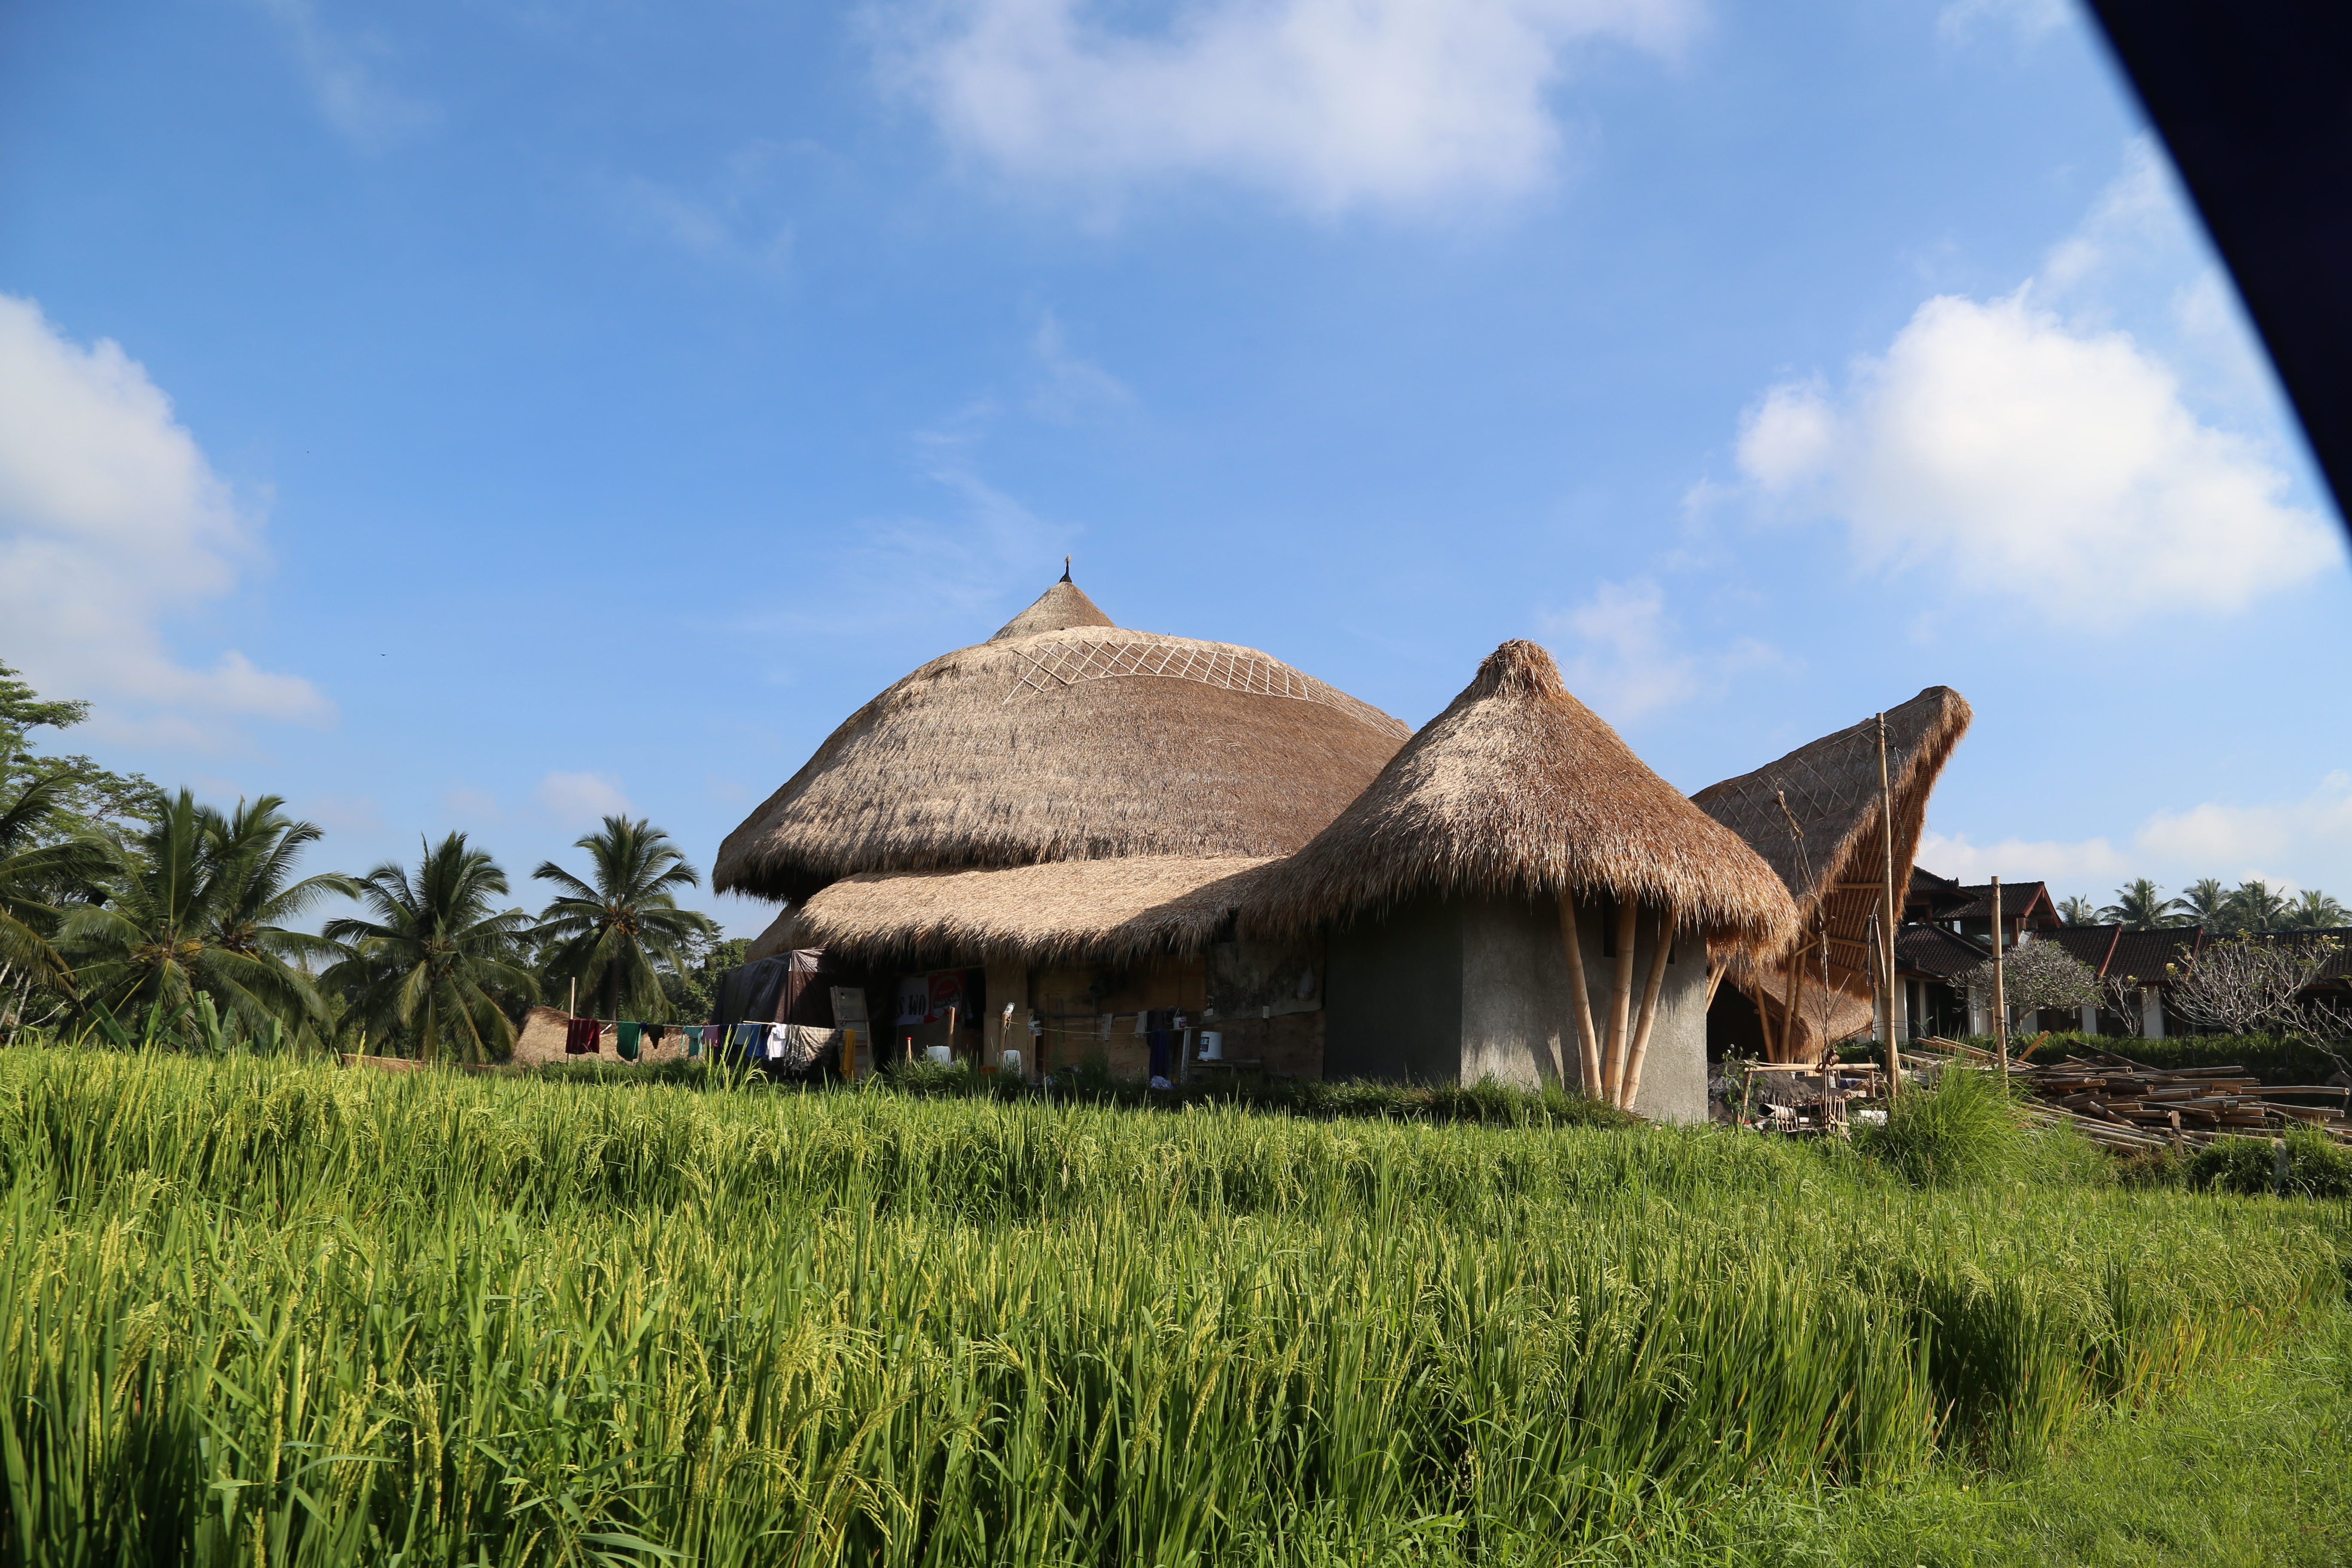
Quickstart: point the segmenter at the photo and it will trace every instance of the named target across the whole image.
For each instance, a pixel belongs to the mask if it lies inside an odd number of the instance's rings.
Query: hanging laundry
[[[622,1060],[635,1063],[639,1058],[643,1024],[623,1020],[616,1025],[616,1049]]]
[[[572,1017],[567,1020],[565,1050],[567,1055],[598,1054],[602,1026],[593,1018]]]
[[[698,1058],[702,1056],[704,1048],[705,1026],[697,1025],[681,1026],[680,1031],[684,1043],[686,1056],[689,1058]]]
[[[768,1059],[774,1060],[784,1058],[787,1051],[788,1025],[770,1024],[765,1028],[763,1053]]]
[[[645,1049],[651,1050],[659,1048],[666,1037],[670,1026],[648,1023],[645,1027]]]
[[[763,1045],[763,1033],[766,1026],[759,1023],[739,1023],[733,1026],[729,1043],[733,1053],[740,1057],[751,1057],[759,1052]]]

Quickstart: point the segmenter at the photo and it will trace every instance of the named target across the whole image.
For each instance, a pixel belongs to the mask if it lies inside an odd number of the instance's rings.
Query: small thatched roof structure
[[[1784,1013],[1796,994],[1800,1039],[1784,1044],[1774,1053],[1782,1060],[1809,1059],[1823,1045],[1867,1028],[1874,966],[1873,922],[1885,899],[1885,848],[1876,715],[1795,750],[1771,764],[1698,791],[1693,802],[1738,835],[1773,867],[1796,901],[1801,925],[1779,952],[1759,952],[1734,971],[1734,981],[1753,998]],[[1969,724],[1972,711],[1958,692],[1939,685],[1886,712],[1887,781],[1893,803],[1895,899],[1900,911],[1934,783]],[[1806,974],[1801,994],[1791,979],[1790,965],[1801,961]]]
[[[1760,769],[1706,787],[1692,797],[1696,805],[1738,834],[1773,867],[1795,900],[1804,932],[1828,930],[1832,984],[1844,977],[1869,986],[1868,925],[1883,896],[1885,850],[1876,716],[1804,745]],[[1956,690],[1934,686],[1886,713],[1888,780],[1894,805],[1895,900],[1900,910],[1934,783],[1971,721],[1971,709]]]
[[[1126,858],[962,871],[855,875],[824,889],[778,926],[790,922],[791,945],[824,947],[829,954],[870,962],[924,955],[946,963],[993,960],[1042,963],[1084,959],[1119,963],[1160,952],[1194,952],[1210,942],[1240,901],[1264,858]]]
[[[1066,577],[984,643],[935,658],[867,703],[838,728],[809,762],[723,842],[713,869],[713,889],[795,900],[851,874],[1018,866],[1038,862],[1139,857],[1263,858],[1301,847],[1368,785],[1409,733],[1390,716],[1250,647],[1118,628]]]
[[[1780,947],[1796,931],[1796,912],[1779,878],[1744,842],[1699,810],[1639,759],[1612,729],[1568,691],[1549,654],[1531,642],[1511,640],[1484,660],[1474,681],[1391,761],[1370,788],[1301,851],[1264,872],[1242,919],[1251,929],[1286,933],[1429,892],[1524,896],[1600,895],[1675,908],[1680,920],[1730,945],[1748,949]]]

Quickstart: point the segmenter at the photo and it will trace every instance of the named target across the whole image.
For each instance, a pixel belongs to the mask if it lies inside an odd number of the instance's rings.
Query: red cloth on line
[[[602,1026],[596,1019],[573,1017],[568,1020],[565,1050],[568,1055],[598,1054]]]

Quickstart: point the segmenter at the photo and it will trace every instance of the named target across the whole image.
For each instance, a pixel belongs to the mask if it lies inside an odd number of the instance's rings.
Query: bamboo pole
[[[1808,942],[1790,956],[1787,965],[1789,981],[1783,1021],[1783,1047],[1793,1059],[1801,1041],[1801,1002],[1804,976],[1804,958],[1814,944]]]
[[[1727,973],[1727,963],[1712,967],[1707,975],[1705,992],[1704,1011],[1710,1011],[1717,994]]]
[[[1885,1053],[1889,1100],[1899,1092],[1900,1079],[1895,1021],[1898,1000],[1895,942],[1897,912],[1895,897],[1893,815],[1885,715],[1877,714],[1878,763],[1881,778],[1884,869],[1882,934],[1885,1028],[1882,1037]]]
[[[1619,1109],[1631,1110],[1636,1100],[1647,1049],[1656,1016],[1657,1004],[1675,929],[1676,914],[1672,904],[1662,906],[1656,925],[1653,952],[1639,1016],[1629,1053]]]
[[[1605,1079],[1604,1098],[1613,1106],[1620,1100],[1632,1003],[1632,986],[1638,906],[1634,899],[1621,897],[1619,900],[1617,943],[1606,1054],[1603,1068]]]
[[[1580,1091],[1597,1100],[1603,1093],[1600,1047],[1591,1010],[1581,947],[1580,924],[1576,910],[1574,891],[1563,890],[1559,899],[1561,934],[1571,986],[1571,1006],[1580,1048]]]
[[[2005,1080],[2010,1070],[2009,1038],[2005,1001],[2005,963],[2000,889],[1998,876],[1990,878],[1993,959],[1994,1022],[1998,1046],[1999,1068]]]
[[[1779,1035],[1775,1028],[1769,987],[1759,984],[1755,1004],[1765,1042],[1767,1061],[1776,1063],[1781,1061],[1781,1050]]]

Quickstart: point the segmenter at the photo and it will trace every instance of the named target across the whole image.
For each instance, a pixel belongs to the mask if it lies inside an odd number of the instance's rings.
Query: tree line
[[[123,1039],[236,1038],[469,1061],[495,1060],[510,1051],[521,1015],[533,1002],[582,1000],[600,1016],[660,1021],[707,1016],[712,984],[749,944],[723,941],[715,921],[677,902],[701,877],[666,833],[647,821],[613,815],[574,844],[587,854],[583,876],[549,860],[530,873],[552,896],[535,914],[515,904],[508,873],[462,832],[425,843],[414,866],[390,860],[363,873],[301,872],[299,863],[323,833],[269,795],[224,809],[78,756],[40,755],[27,742],[34,729],[68,729],[88,716],[87,703],[44,699],[0,663],[0,1036],[29,1026]],[[303,918],[336,898],[360,906],[308,931]]]
[[[2249,879],[2230,889],[2214,878],[2190,883],[2179,897],[2168,898],[2154,881],[2142,877],[2116,890],[2114,902],[2096,908],[2089,898],[2076,896],[2060,901],[2056,907],[2061,919],[2070,925],[2120,924],[2134,931],[2201,925],[2215,937],[2352,928],[2352,910],[2324,891],[2312,888],[2291,899],[2261,879]]]

